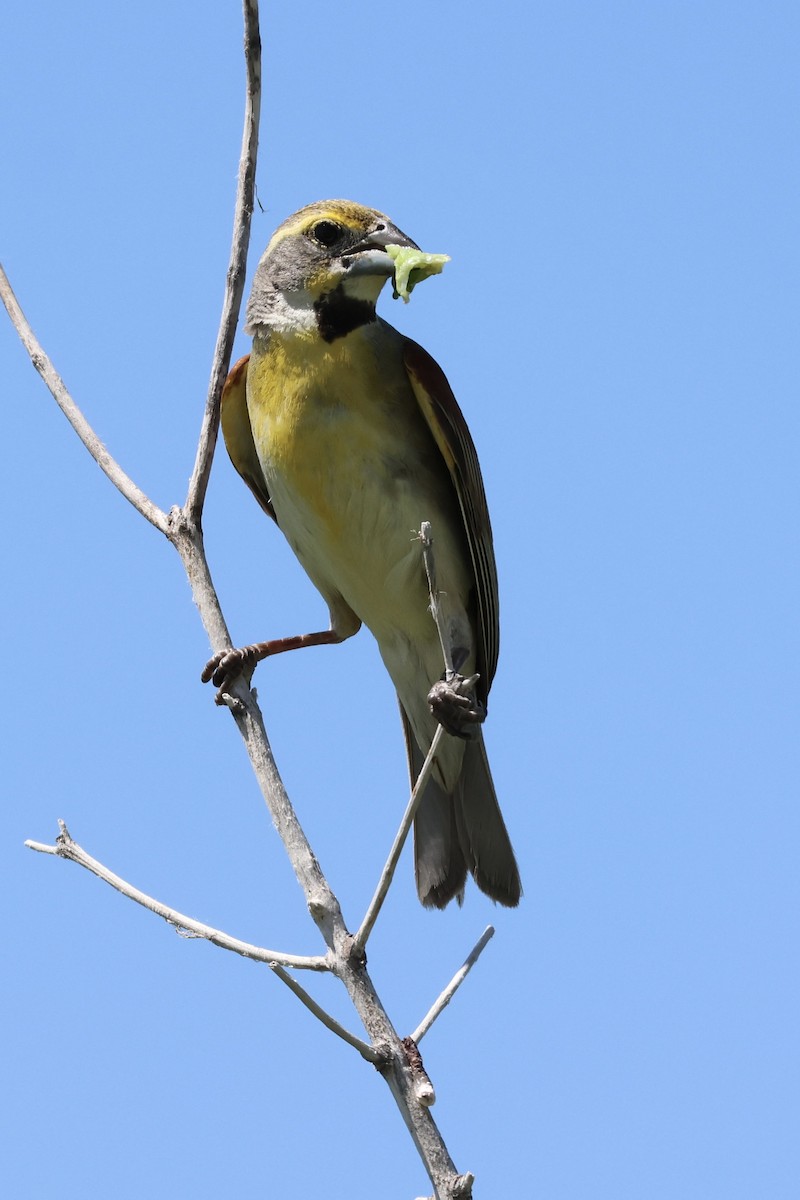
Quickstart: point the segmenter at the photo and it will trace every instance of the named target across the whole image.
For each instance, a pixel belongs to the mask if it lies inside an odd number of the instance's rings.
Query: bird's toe
[[[475,675],[467,678],[454,674],[449,678],[442,679],[436,682],[430,690],[427,697],[430,710],[436,719],[451,735],[466,739],[473,737],[478,727],[486,718],[486,709],[477,699],[474,688],[479,676]]]

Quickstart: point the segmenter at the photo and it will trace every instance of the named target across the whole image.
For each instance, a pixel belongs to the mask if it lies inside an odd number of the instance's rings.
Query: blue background
[[[494,524],[501,583],[503,649],[486,733],[496,784],[521,861],[527,895],[517,913],[497,910],[471,887],[463,910],[424,913],[415,902],[409,851],[369,951],[373,977],[401,1034],[410,1032],[490,920],[498,929],[478,968],[421,1047],[439,1096],[435,1114],[459,1169],[476,1172],[476,1195],[575,1200],[782,1200],[798,1196],[798,311],[798,9],[795,3],[570,2],[369,6],[282,2],[263,5],[264,104],[251,268],[279,220],[309,200],[340,194],[383,209],[425,249],[452,254],[452,263],[405,307],[384,296],[381,311],[444,365],[479,447]],[[120,1200],[325,1195],[406,1200],[431,1190],[383,1081],[321,1028],[267,970],[175,933],[77,868],[23,849],[25,837],[51,842],[60,816],[87,850],[145,891],[239,937],[299,953],[321,949],[231,723],[198,681],[208,648],[175,553],[118,495],[82,449],[2,320],[4,736],[2,874],[5,937],[3,1189],[11,1197],[111,1195]],[[2,14],[2,258],[30,320],[86,415],[125,468],[160,506],[182,502],[194,457],[229,249],[243,98],[240,15],[236,3],[45,4],[8,4]],[[358,923],[406,801],[404,754],[394,697],[369,634],[268,663],[256,680],[280,770],[352,928]],[[325,606],[220,452],[204,517],[211,568],[236,640],[319,629]],[[302,979],[352,1027],[346,996],[332,979]]]

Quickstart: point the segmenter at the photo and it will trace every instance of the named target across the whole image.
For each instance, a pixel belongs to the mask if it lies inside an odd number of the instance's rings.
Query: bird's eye
[[[328,220],[321,220],[314,225],[310,231],[315,240],[325,247],[330,248],[335,245],[340,238],[342,233],[341,227],[335,222]]]

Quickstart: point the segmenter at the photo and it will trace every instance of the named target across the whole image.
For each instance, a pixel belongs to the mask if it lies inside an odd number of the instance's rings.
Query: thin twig
[[[112,483],[140,514],[163,533],[167,533],[168,517],[133,481],[122,469],[93,430],[75,403],[64,382],[36,337],[19,304],[4,269],[0,264],[0,295],[13,325],[30,357],[33,365],[86,448]]]
[[[193,521],[198,521],[203,508],[219,426],[220,400],[225,379],[228,373],[245,280],[251,221],[254,203],[261,92],[261,46],[257,0],[243,0],[245,66],[247,75],[244,127],[239,166],[232,241],[221,320],[214,353],[208,392],[195,463],[189,486],[185,508]]]
[[[435,561],[433,551],[432,525],[425,520],[420,526],[419,537],[422,547],[423,559],[429,586],[430,611],[436,624],[443,656],[445,671],[445,676],[448,680],[455,674],[450,644],[441,610],[436,579]]]
[[[414,1043],[418,1044],[435,1020],[449,1003],[495,932],[494,927],[490,925],[486,929],[467,958],[462,966],[456,973],[453,978],[434,1003],[429,1011],[415,1030],[410,1036]]]
[[[323,1025],[359,1052],[364,1059],[374,1064],[379,1064],[383,1062],[386,1056],[351,1033],[315,1001],[303,987],[276,963],[270,963],[271,969],[301,1001],[313,1015],[317,1017]]]
[[[76,863],[107,883],[125,896],[151,911],[174,927],[179,933],[206,940],[222,948],[267,965],[319,971],[330,970],[327,956],[298,956],[265,949],[242,941],[193,919],[149,896],[118,876],[86,852],[71,836],[64,822],[59,820],[60,833],[54,846],[29,840],[24,843],[30,849],[60,857]]]
[[[445,732],[442,726],[438,725],[429,750],[412,791],[411,796],[367,912],[354,939],[354,951],[363,952],[386,897],[401,853],[421,800],[423,792],[432,771],[439,745]],[[428,581],[430,610],[437,628],[445,666],[445,672],[448,677],[454,674],[451,655],[443,617],[439,603],[433,547],[432,527],[430,522],[423,521],[418,534],[422,548],[423,560]]]
[[[410,798],[381,875],[376,889],[365,916],[353,941],[354,952],[362,953],[379,914],[389,888],[404,845],[420,802],[422,794],[432,771],[440,743],[445,732],[440,724],[436,730],[431,745],[411,794]]]
[[[269,966],[275,974],[325,1026],[358,1051],[362,1057],[374,1064],[382,1061],[382,1054],[351,1033],[313,999],[310,995],[284,968],[326,971],[331,968],[327,956],[297,956],[264,949],[242,941],[193,919],[159,902],[119,877],[87,853],[71,836],[64,822],[59,820],[60,833],[55,846],[29,840],[24,843],[30,849],[64,858],[85,868],[124,895],[163,918],[182,935],[207,940],[218,946]]]

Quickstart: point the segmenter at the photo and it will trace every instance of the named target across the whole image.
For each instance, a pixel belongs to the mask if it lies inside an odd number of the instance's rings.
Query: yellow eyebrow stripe
[[[347,201],[323,201],[307,206],[282,223],[274,233],[267,248],[267,252],[271,251],[285,239],[306,232],[317,220],[328,219],[343,225],[355,232],[360,232],[366,229],[375,217],[385,215],[375,210],[371,210]]]

